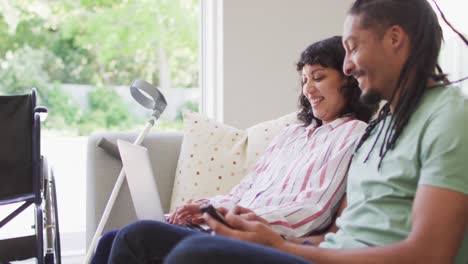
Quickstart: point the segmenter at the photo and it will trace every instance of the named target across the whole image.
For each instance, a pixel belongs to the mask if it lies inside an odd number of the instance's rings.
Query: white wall
[[[321,39],[335,35],[341,35],[343,22],[347,11],[352,1],[348,0],[250,0],[223,0],[223,31],[224,37],[223,42],[224,58],[223,62],[224,104],[224,123],[244,128],[261,121],[271,119],[286,113],[294,111],[297,107],[297,99],[300,92],[299,79],[295,69],[295,65],[302,50],[310,44]]]

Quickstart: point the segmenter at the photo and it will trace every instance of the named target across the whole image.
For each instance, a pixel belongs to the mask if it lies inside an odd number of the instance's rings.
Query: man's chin
[[[371,90],[366,90],[368,91],[363,91],[363,92],[360,97],[360,101],[365,104],[368,105],[374,105],[379,103],[382,99],[382,98],[378,93]]]

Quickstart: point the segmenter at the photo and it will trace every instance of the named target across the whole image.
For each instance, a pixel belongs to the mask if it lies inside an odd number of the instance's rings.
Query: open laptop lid
[[[138,220],[154,220],[165,221],[164,215],[157,185],[153,172],[147,148],[118,139],[117,143],[119,150],[131,195]]]

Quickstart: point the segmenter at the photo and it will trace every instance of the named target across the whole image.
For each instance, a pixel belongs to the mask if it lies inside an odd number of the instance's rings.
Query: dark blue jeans
[[[311,262],[304,259],[269,247],[232,239],[221,236],[216,236],[196,235],[185,239],[178,244],[169,254],[164,262],[166,264],[255,264],[264,263],[273,264],[310,264]]]
[[[104,264],[108,263],[108,261],[113,242],[119,230],[111,230],[102,235],[102,236],[99,241],[94,255],[91,261],[91,264]]]
[[[117,234],[113,242],[109,258],[109,263],[117,264],[122,263],[128,264],[135,263],[162,263],[171,250],[182,240],[187,237],[197,234],[209,237],[209,235],[204,233],[175,225],[156,221],[138,221],[122,228]]]
[[[218,236],[210,236],[210,235],[178,226],[155,221],[138,221],[121,229],[118,233],[114,231],[106,233],[100,241],[97,248],[93,263],[106,263],[108,258],[110,263],[162,263],[166,259],[165,263],[175,264],[179,263],[196,264],[201,263],[205,264],[216,263],[269,263],[300,264],[309,263],[304,259],[275,250],[271,248]],[[110,258],[105,254],[111,246]]]

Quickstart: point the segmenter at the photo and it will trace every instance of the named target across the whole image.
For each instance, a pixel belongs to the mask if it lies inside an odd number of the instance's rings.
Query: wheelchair
[[[38,263],[61,263],[60,239],[56,189],[53,171],[48,165],[46,158],[41,155],[40,146],[40,126],[41,118],[47,114],[47,109],[36,105],[36,89],[32,88],[31,93],[23,95],[12,95],[0,96],[0,206],[8,204],[19,205],[16,209],[0,221],[0,228],[4,228],[7,223],[25,211],[31,205],[34,210],[34,219],[30,219],[33,224],[34,235],[11,238],[0,240],[0,263],[5,263],[36,258]]]

